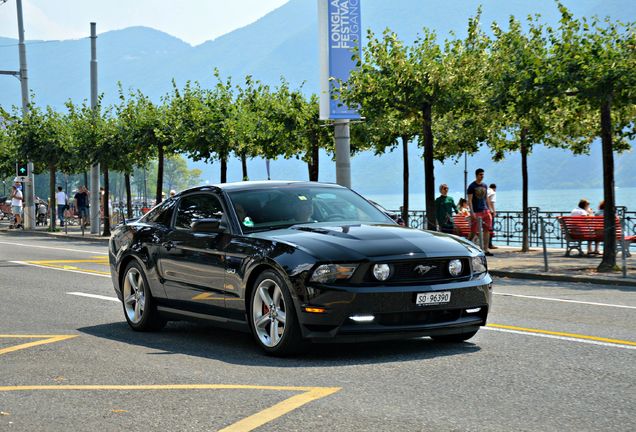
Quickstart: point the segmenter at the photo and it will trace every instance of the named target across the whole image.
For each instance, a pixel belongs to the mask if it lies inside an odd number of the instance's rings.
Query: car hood
[[[324,224],[317,224],[297,225],[287,229],[276,230],[251,234],[251,236],[272,241],[282,242],[301,249],[319,259],[333,261],[362,260],[366,258],[388,258],[469,256],[480,252],[473,244],[458,237],[436,232],[425,231],[392,225],[360,224],[352,225]]]

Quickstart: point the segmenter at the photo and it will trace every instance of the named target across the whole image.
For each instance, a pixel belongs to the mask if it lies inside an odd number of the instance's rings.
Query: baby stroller
[[[45,204],[41,202],[37,205],[36,218],[36,226],[44,226],[48,225],[48,217],[47,219],[48,210],[46,204]]]

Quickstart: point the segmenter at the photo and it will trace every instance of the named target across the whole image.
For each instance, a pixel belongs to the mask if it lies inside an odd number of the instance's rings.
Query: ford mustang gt
[[[491,281],[484,253],[472,243],[455,236],[401,227],[375,206],[351,190],[334,184],[265,181],[223,184],[190,189],[164,201],[138,220],[117,226],[109,242],[110,269],[116,294],[122,303],[125,318],[132,329],[140,331],[159,330],[169,320],[194,319],[212,321],[219,325],[251,331],[258,345],[269,354],[282,355],[298,352],[307,342],[336,341],[360,341],[428,336],[443,342],[460,342],[471,338],[486,322],[491,300]]]

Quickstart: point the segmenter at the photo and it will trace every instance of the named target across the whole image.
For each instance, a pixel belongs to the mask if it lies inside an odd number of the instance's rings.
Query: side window
[[[175,224],[175,228],[180,229],[190,229],[193,222],[199,219],[219,217],[223,214],[223,210],[219,201],[215,196],[208,194],[199,194],[183,197],[180,201]]]
[[[175,200],[170,199],[163,202],[157,206],[144,216],[142,220],[147,223],[156,223],[161,224],[166,226],[170,226],[175,205]]]

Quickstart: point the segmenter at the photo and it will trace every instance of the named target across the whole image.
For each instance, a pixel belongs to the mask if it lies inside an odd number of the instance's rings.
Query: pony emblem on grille
[[[437,268],[437,266],[421,265],[419,265],[414,268],[414,271],[420,275],[421,276],[423,276],[431,270]]]

